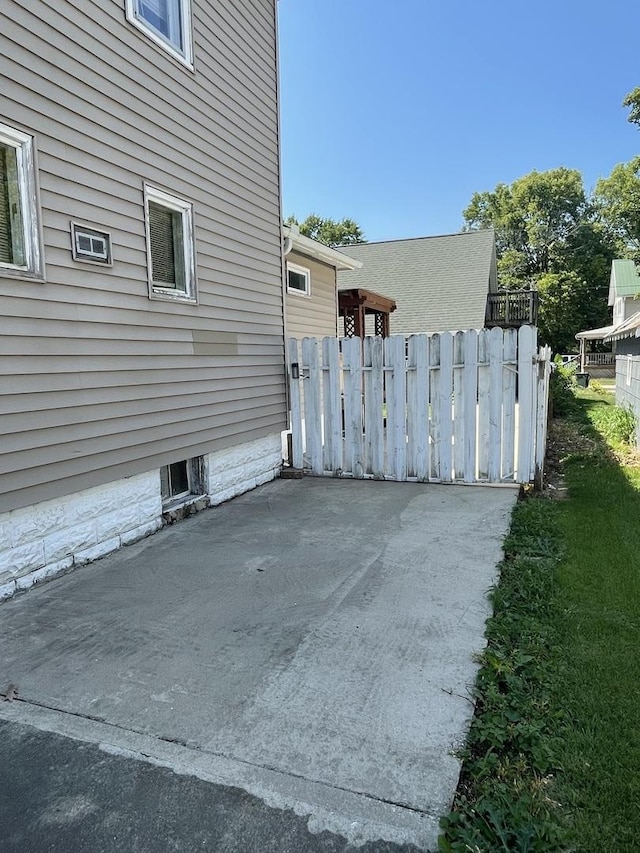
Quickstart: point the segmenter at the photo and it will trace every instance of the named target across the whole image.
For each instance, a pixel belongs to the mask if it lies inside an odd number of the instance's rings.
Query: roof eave
[[[334,267],[339,271],[360,269],[363,265],[362,262],[352,258],[342,252],[327,246],[317,241],[300,234],[286,226],[283,228],[285,237],[291,238],[292,250],[311,258]]]

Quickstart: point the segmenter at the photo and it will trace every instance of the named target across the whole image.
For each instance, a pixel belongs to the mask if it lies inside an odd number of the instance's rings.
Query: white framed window
[[[178,59],[190,67],[193,65],[191,38],[191,15],[190,0],[126,0],[126,16],[129,21],[142,30],[155,42],[167,50]]]
[[[193,210],[191,203],[175,197],[161,190],[145,185],[145,205],[147,248],[147,259],[150,297],[196,302],[196,285],[194,243]]]
[[[310,296],[310,281],[311,277],[310,270],[292,263],[287,263],[287,288],[288,292]]]
[[[182,460],[163,466],[160,471],[162,506],[173,505],[203,494],[204,490],[203,483],[204,474],[202,457],[195,457],[190,459]]]
[[[42,278],[44,271],[40,232],[35,164],[34,137],[0,123],[0,275]]]

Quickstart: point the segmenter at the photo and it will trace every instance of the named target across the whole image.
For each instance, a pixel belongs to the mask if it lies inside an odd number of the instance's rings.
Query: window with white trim
[[[196,302],[196,295],[193,216],[192,204],[146,185],[145,194],[148,268],[150,296]]]
[[[126,15],[128,20],[145,32],[154,41],[166,49],[177,58],[188,65],[192,66],[191,27],[191,19],[190,0],[126,0]]]
[[[43,266],[39,224],[33,137],[0,123],[0,275],[42,277]]]
[[[310,295],[310,270],[306,268],[290,263],[287,263],[287,291],[304,295]]]

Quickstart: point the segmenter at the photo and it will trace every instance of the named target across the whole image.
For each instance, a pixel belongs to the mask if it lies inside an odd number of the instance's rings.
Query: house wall
[[[636,355],[616,355],[616,401],[619,405],[631,407],[636,419],[636,431],[635,435],[637,447],[640,451],[640,347],[636,347]],[[617,346],[618,351],[623,341],[618,341]],[[636,343],[640,343],[639,339],[635,339]]]
[[[640,338],[630,337],[616,341],[615,348],[616,355],[632,355],[630,356],[640,355]]]
[[[0,388],[0,526],[6,522],[5,513],[155,471],[167,463],[276,437],[285,425],[282,271],[280,229],[275,0],[192,0],[195,70],[186,68],[125,19],[124,0],[88,4],[82,0],[24,2],[5,0],[0,7],[0,46],[4,73],[0,104],[0,122],[35,135],[46,268],[45,282],[10,279],[0,273],[2,380]],[[193,203],[196,236],[198,304],[178,304],[148,299],[143,182]],[[112,232],[114,267],[103,268],[71,260],[69,227],[72,220]]]
[[[634,314],[640,311],[640,299],[628,297],[623,299],[623,306],[622,315],[620,322],[629,318]]]
[[[310,295],[306,295],[288,291],[286,295],[286,336],[294,338],[336,336],[337,330],[337,297],[336,272],[334,267],[318,262],[292,250],[287,256],[287,262],[309,269],[311,274]]]

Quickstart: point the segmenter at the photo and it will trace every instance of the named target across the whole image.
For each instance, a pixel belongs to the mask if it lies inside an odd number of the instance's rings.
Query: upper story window
[[[149,284],[150,296],[195,302],[196,298],[193,211],[191,204],[152,187],[145,186],[145,196]]]
[[[126,0],[126,13],[129,20],[144,31],[155,41],[187,65],[192,66],[191,25],[190,0]]]
[[[23,277],[43,277],[43,266],[39,226],[33,137],[4,125],[0,124],[0,275]]]
[[[624,298],[620,297],[615,298],[613,313],[613,323],[616,325],[624,320]]]
[[[290,263],[287,263],[287,291],[305,295],[310,295],[310,270],[306,268]]]

